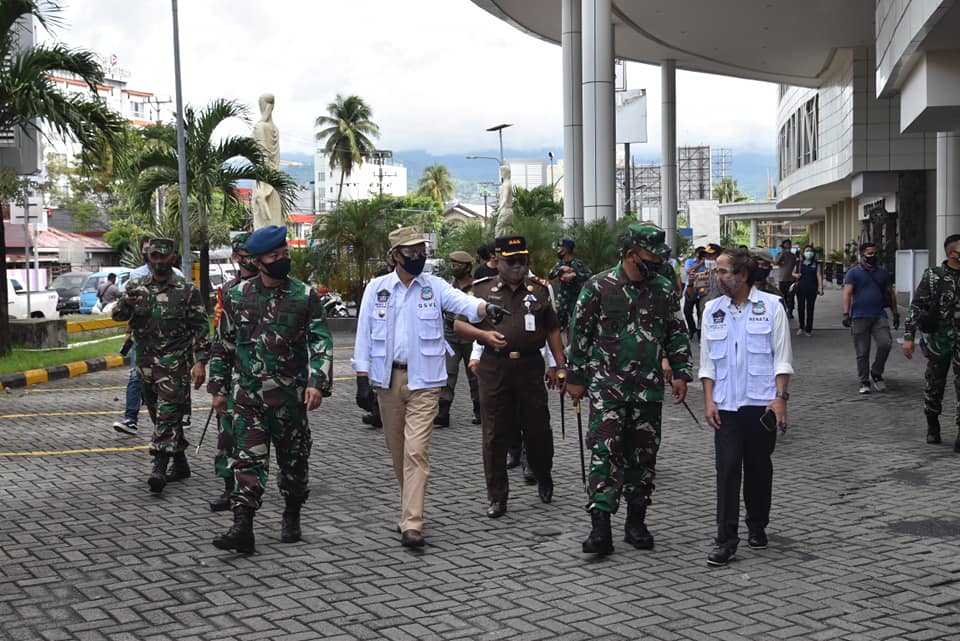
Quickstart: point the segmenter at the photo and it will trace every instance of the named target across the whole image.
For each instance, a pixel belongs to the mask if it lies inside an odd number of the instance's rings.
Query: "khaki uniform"
[[[528,276],[513,290],[497,276],[474,282],[473,294],[478,298],[503,307],[512,313],[494,328],[504,335],[507,345],[501,351],[485,347],[477,371],[479,386],[483,441],[483,459],[489,502],[506,502],[509,491],[506,463],[506,453],[513,436],[522,426],[529,466],[540,482],[550,481],[554,448],[544,379],[545,365],[540,349],[544,347],[548,333],[560,327],[559,320],[550,298],[545,282]],[[484,329],[491,327],[489,322],[484,322]]]

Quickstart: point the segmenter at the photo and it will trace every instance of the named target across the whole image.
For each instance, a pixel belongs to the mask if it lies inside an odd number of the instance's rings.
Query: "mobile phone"
[[[775,412],[771,409],[767,409],[765,413],[761,416],[760,421],[761,425],[769,432],[775,432],[777,429],[777,418]]]

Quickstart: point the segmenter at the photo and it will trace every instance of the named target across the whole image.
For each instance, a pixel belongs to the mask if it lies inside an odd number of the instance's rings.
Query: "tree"
[[[209,305],[210,284],[208,279],[210,226],[214,222],[224,225],[232,207],[243,206],[236,192],[239,181],[250,180],[268,183],[280,194],[282,211],[286,213],[294,207],[298,185],[290,176],[270,166],[256,140],[248,136],[232,136],[216,140],[213,132],[225,121],[233,117],[249,121],[247,108],[235,101],[218,98],[199,111],[189,105],[184,110],[184,128],[188,195],[197,215],[199,236],[196,243],[200,251],[201,295]],[[146,135],[158,144],[147,149],[133,164],[133,171],[136,176],[135,199],[140,208],[149,208],[156,189],[176,190],[178,183],[178,159],[176,146],[171,144],[170,127],[157,127]],[[167,207],[176,220],[180,220],[180,198],[170,193],[166,199]],[[218,193],[222,199],[219,206],[215,207]]]
[[[328,116],[318,116],[314,126],[323,128],[316,135],[316,139],[324,143],[324,153],[328,156],[331,169],[339,168],[341,172],[336,204],[337,209],[340,205],[344,181],[346,177],[352,174],[354,167],[362,164],[364,158],[370,156],[376,148],[370,137],[379,137],[380,133],[379,127],[372,121],[372,110],[360,97],[353,95],[345,97],[337,93],[336,99],[327,106]]]
[[[513,187],[513,209],[516,217],[531,217],[546,220],[556,220],[562,218],[563,208],[563,202],[554,200],[553,194],[550,186],[544,185],[529,190],[521,187]]]
[[[96,97],[96,85],[103,82],[103,73],[93,52],[68,48],[61,44],[34,45],[26,49],[20,49],[20,29],[36,20],[48,31],[54,26],[60,9],[56,4],[37,0],[1,0],[0,5],[0,130],[19,127],[29,136],[41,136],[37,123],[45,125],[50,133],[78,141],[84,149],[94,149],[113,144],[122,126],[122,119]],[[57,89],[50,77],[55,71],[72,73],[85,83],[89,92],[64,94]],[[5,312],[0,314],[0,357],[10,353],[9,319]],[[6,281],[4,227],[0,223],[0,280]],[[5,283],[0,289],[0,309],[5,310],[8,304]],[[11,195],[7,192],[2,199],[8,203]]]
[[[746,201],[750,199],[749,195],[739,190],[736,180],[729,177],[724,177],[719,183],[715,183],[713,187],[713,198],[721,203],[739,202]]]
[[[439,164],[434,164],[425,168],[423,174],[419,180],[418,187],[418,194],[424,196],[429,196],[442,206],[448,201],[452,199],[455,192],[455,186],[449,171],[446,166]]]
[[[344,202],[340,207],[325,218],[325,226],[321,232],[321,238],[335,242],[340,250],[345,253],[353,268],[349,278],[350,288],[353,299],[359,303],[363,287],[367,279],[369,261],[385,255],[389,245],[386,213],[379,198]]]

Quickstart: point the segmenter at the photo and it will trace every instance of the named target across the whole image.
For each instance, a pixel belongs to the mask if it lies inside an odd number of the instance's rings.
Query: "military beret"
[[[497,254],[506,257],[514,255],[524,255],[528,253],[524,236],[503,236],[495,239],[495,248]]]
[[[273,225],[258,229],[248,235],[246,242],[246,249],[252,256],[260,256],[277,248],[287,245],[287,229],[283,226]]]
[[[663,229],[651,222],[638,222],[629,225],[623,240],[625,244],[631,244],[635,246],[644,248],[651,252],[664,258],[669,257],[671,251],[669,246],[665,242],[665,233]]]
[[[574,251],[575,247],[575,242],[573,239],[566,237],[560,239],[557,243],[558,247],[562,246],[567,247],[570,251]]]
[[[247,232],[241,232],[233,236],[231,240],[231,245],[233,252],[246,251],[246,243],[250,234]]]
[[[159,254],[166,257],[174,253],[174,241],[166,238],[153,238],[150,242],[148,254]]]
[[[468,253],[462,250],[458,250],[450,253],[448,258],[452,261],[465,264],[473,264],[473,257]]]

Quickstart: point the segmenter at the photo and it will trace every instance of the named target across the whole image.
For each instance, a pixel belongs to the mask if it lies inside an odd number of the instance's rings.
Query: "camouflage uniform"
[[[949,370],[953,367],[955,389],[957,393],[956,421],[960,427],[960,308],[960,271],[952,270],[945,261],[941,266],[928,269],[923,274],[907,313],[905,322],[904,341],[913,341],[918,331],[918,318],[923,312],[936,314],[936,330],[921,340],[921,349],[928,360],[925,373],[924,410],[928,416],[939,416],[942,412],[942,400]]]
[[[232,505],[244,505],[255,510],[260,507],[268,472],[270,442],[275,444],[280,472],[278,482],[281,495],[304,501],[308,495],[308,462],[311,440],[304,402],[305,387],[319,388],[328,396],[331,384],[327,369],[332,363],[332,338],[325,324],[323,308],[316,290],[291,277],[281,286],[268,289],[257,276],[230,289],[223,301],[223,313],[212,350],[208,392],[233,398],[232,426],[235,442],[230,464],[236,480]]]
[[[655,466],[661,435],[661,415],[665,381],[660,361],[666,356],[676,378],[690,381],[692,367],[689,341],[678,313],[674,281],[658,272],[644,282],[630,282],[622,266],[617,266],[591,278],[584,287],[577,302],[571,342],[568,352],[568,384],[586,385],[590,401],[590,418],[587,442],[592,452],[588,479],[590,500],[586,509],[615,513],[618,509],[621,492],[630,504],[648,504],[654,487]],[[663,243],[663,232],[652,225],[630,225],[631,234],[644,240],[659,231],[659,243]]]
[[[151,275],[129,281],[126,286],[127,295],[134,290],[142,290],[142,299],[134,308],[121,296],[112,313],[113,320],[128,321],[134,341],[137,372],[141,385],[143,400],[155,425],[150,448],[152,453],[182,454],[188,445],[183,433],[182,418],[190,409],[190,371],[195,361],[205,363],[209,358],[209,328],[208,319],[199,290],[190,282],[175,274],[171,274],[168,280],[160,282]]]
[[[559,278],[562,267],[571,267],[576,275],[570,283],[559,279],[559,285],[556,297],[556,310],[560,323],[561,330],[564,334],[568,332],[579,293],[585,282],[591,277],[592,273],[582,260],[575,257],[568,261],[559,260],[547,274],[547,280],[554,280]]]

